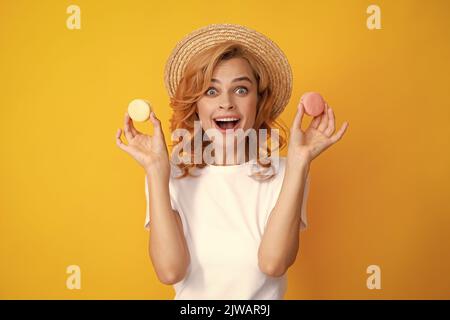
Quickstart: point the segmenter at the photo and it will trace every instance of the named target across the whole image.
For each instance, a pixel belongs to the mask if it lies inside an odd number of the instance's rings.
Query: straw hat
[[[290,65],[287,58],[280,48],[271,40],[263,34],[244,26],[235,24],[212,24],[196,30],[190,33],[177,43],[166,63],[164,74],[164,80],[166,88],[170,97],[174,97],[178,85],[183,75],[185,68],[191,57],[217,44],[229,40],[233,40],[243,45],[257,58],[268,71],[269,79],[275,99],[272,114],[275,119],[283,111],[290,99],[292,88],[292,73]]]

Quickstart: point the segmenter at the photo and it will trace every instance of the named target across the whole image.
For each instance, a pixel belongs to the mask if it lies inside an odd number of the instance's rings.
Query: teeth
[[[222,118],[220,119],[214,119],[217,121],[221,121],[226,122],[240,120],[237,118]]]

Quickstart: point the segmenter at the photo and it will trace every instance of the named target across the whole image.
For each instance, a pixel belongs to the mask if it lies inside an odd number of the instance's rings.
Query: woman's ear
[[[195,114],[198,120],[201,119],[199,117],[198,110],[198,106],[199,105],[195,104]]]

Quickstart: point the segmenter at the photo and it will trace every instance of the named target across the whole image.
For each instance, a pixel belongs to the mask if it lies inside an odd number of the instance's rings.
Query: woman
[[[178,43],[166,64],[165,81],[170,96],[173,113],[171,120],[171,131],[184,130],[185,136],[176,143],[170,160],[160,122],[152,112],[150,119],[154,127],[154,136],[149,136],[137,131],[129,117],[125,115],[125,135],[128,145],[121,142],[121,128],[116,135],[117,145],[132,156],[146,171],[145,189],[147,202],[146,227],[150,230],[149,253],[158,278],[165,284],[173,284],[176,292],[175,299],[282,299],[286,289],[286,271],[295,261],[297,255],[299,232],[306,227],[306,200],[308,193],[308,173],[312,161],[326,149],[341,139],[348,126],[347,121],[336,134],[333,110],[326,105],[324,113],[314,118],[305,132],[300,128],[305,108],[301,102],[291,128],[287,157],[279,157],[273,154],[286,145],[286,139],[272,130],[280,128],[283,134],[287,131],[276,120],[290,99],[292,84],[291,70],[285,54],[269,39],[256,31],[238,25],[220,24],[208,26],[191,33]],[[256,150],[246,146],[252,139],[256,139]],[[235,135],[238,131],[247,133],[256,130],[256,135]],[[257,134],[262,130],[267,130],[267,136]],[[276,141],[269,146],[266,137]]]

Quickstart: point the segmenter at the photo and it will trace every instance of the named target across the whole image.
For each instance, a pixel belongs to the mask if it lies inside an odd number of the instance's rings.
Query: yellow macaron
[[[140,122],[143,122],[148,120],[150,116],[151,110],[151,106],[149,102],[145,100],[141,99],[134,99],[129,103],[128,108],[128,113],[132,120]]]

